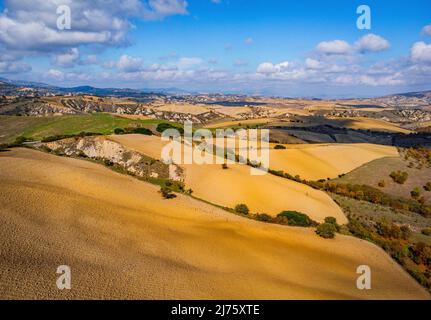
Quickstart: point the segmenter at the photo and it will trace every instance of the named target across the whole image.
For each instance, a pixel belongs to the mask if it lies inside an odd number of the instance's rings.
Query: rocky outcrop
[[[119,143],[110,140],[106,137],[76,137],[47,143],[43,143],[38,147],[55,153],[72,157],[80,157],[103,161],[106,165],[111,166],[115,165],[125,170],[129,173],[138,177],[146,179],[152,178],[159,179],[168,179],[176,181],[184,181],[182,169],[175,165],[167,165],[162,162],[132,150],[127,149]]]

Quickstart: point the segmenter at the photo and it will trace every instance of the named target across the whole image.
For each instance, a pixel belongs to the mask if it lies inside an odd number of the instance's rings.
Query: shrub
[[[312,220],[305,214],[294,211],[284,211],[277,216],[287,218],[289,226],[297,226],[308,227],[312,225]]]
[[[326,217],[324,221],[326,223],[331,224],[335,226],[337,233],[340,229],[340,225],[338,225],[336,218],[332,217]]]
[[[149,129],[141,127],[137,127],[139,128],[135,128],[131,129],[131,133],[146,135],[150,136],[153,135],[153,132]]]
[[[286,147],[282,145],[277,145],[273,148],[276,150],[282,150],[286,149]]]
[[[176,195],[173,193],[172,192],[170,188],[166,187],[161,187],[161,190],[160,191],[163,197],[163,198],[167,199],[171,199],[176,198]]]
[[[337,225],[337,221],[336,218],[332,217],[326,217],[324,221],[326,222],[324,223],[334,224],[332,225]]]
[[[427,236],[431,236],[431,228],[427,228],[422,230],[422,234]]]
[[[391,173],[390,176],[393,180],[395,182],[399,184],[403,184],[407,181],[408,177],[408,173],[406,172],[399,171],[395,171]]]
[[[410,237],[411,231],[409,227],[407,226],[402,226],[400,227],[394,224],[390,224],[382,222],[378,222],[376,225],[376,230],[379,235],[385,238],[392,239],[402,239],[406,240]]]
[[[222,169],[226,170],[227,168],[228,170],[228,166],[225,162],[223,165],[222,163]]]
[[[424,190],[430,192],[431,190],[431,182],[428,182],[424,187],[423,186]]]
[[[255,219],[256,217],[256,220],[264,222],[270,222],[274,219],[269,215],[264,213],[260,214],[256,214]]]
[[[114,163],[111,161],[107,159],[103,159],[103,161],[104,165],[110,167],[114,166]]]
[[[239,204],[234,208],[236,209],[234,209],[236,213],[247,215],[249,214],[249,207],[248,209],[247,205],[243,204]]]
[[[179,131],[182,135],[184,132],[185,131],[181,128],[177,127],[172,124],[168,123],[161,123],[156,127],[157,132],[162,133],[166,130],[169,129],[175,129]]]
[[[319,225],[316,229],[316,233],[321,237],[327,239],[333,239],[337,230],[336,226],[334,224],[330,223],[326,223]]]
[[[115,128],[114,130],[114,134],[117,135],[121,135],[125,133],[125,130],[121,128]]]
[[[411,197],[415,199],[418,199],[420,197],[421,193],[421,192],[420,188],[415,188],[415,189],[411,191]]]

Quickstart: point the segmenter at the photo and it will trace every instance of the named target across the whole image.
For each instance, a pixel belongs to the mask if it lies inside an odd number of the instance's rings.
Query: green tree
[[[334,224],[330,223],[326,223],[319,225],[316,229],[316,233],[321,237],[327,239],[333,239],[337,230],[336,226]]]
[[[284,211],[277,216],[283,218],[287,218],[289,226],[297,226],[308,227],[312,225],[313,221],[305,214],[299,212],[293,211]]]
[[[235,212],[241,214],[248,215],[249,213],[249,209],[247,205],[243,204],[238,204],[235,208]]]

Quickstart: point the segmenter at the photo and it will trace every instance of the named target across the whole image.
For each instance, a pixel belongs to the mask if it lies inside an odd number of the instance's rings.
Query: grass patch
[[[92,114],[39,117],[5,116],[0,116],[0,143],[11,143],[19,136],[24,136],[36,140],[41,140],[48,137],[59,136],[73,136],[78,135],[82,132],[89,132],[97,134],[108,135],[114,133],[115,128],[121,128],[124,130],[127,128],[147,128],[157,126],[164,123],[181,128],[181,125],[171,123],[165,120],[153,119],[127,119],[104,113],[94,113]]]

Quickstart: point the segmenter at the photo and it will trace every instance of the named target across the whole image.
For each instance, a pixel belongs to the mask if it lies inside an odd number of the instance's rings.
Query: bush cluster
[[[393,180],[395,182],[399,184],[403,184],[407,181],[408,177],[408,173],[406,172],[399,171],[395,171],[391,173],[390,176]]]
[[[283,211],[276,217],[282,220],[286,219],[288,225],[292,226],[309,227],[313,225],[313,221],[305,214],[295,211]]]
[[[132,127],[128,128],[124,128],[126,129],[120,128],[118,128],[114,129],[114,134],[118,135],[127,134],[138,134],[149,135],[149,136],[153,135],[153,132],[149,129],[141,127]]]
[[[181,133],[179,134],[184,134],[184,129],[176,126],[170,123],[159,123],[156,129],[157,132],[162,133],[166,130],[169,129],[175,129],[179,131]]]

